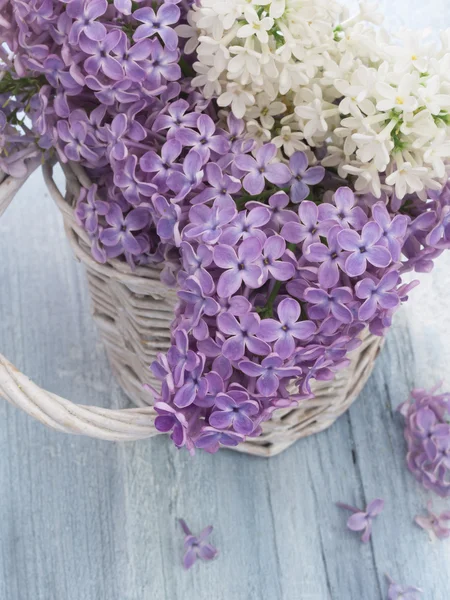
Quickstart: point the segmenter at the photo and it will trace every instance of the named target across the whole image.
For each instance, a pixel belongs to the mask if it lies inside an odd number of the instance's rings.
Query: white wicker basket
[[[145,383],[159,384],[152,377],[148,367],[158,353],[167,349],[170,339],[170,328],[177,294],[160,283],[158,268],[140,267],[133,271],[122,261],[112,260],[101,266],[91,256],[89,238],[74,218],[74,207],[81,185],[89,186],[90,182],[85,173],[77,164],[63,165],[67,181],[66,197],[62,196],[53,180],[51,166],[44,165],[44,175],[50,192],[62,213],[67,234],[75,255],[86,267],[94,317],[107,351],[113,371],[125,392],[139,408],[118,410],[111,410],[74,404],[39,387],[16,369],[7,359],[0,355],[0,394],[35,418],[54,429],[114,441],[143,439],[158,434],[153,425],[154,409],[148,405],[151,396],[142,388]],[[263,456],[274,456],[302,437],[316,433],[330,426],[354,401],[364,385],[372,370],[383,340],[364,331],[361,346],[352,353],[350,366],[339,372],[332,382],[314,382],[315,398],[304,402],[296,408],[276,411],[272,419],[264,424],[263,433],[259,438],[251,439],[237,447],[238,451]],[[0,215],[23,182],[6,179],[0,186]]]

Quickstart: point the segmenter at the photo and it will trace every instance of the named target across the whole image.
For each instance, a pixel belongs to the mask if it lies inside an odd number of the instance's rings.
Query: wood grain
[[[450,253],[439,258],[434,273],[421,277],[422,285],[413,292],[409,303],[399,312],[370,381],[354,406],[330,430],[299,442],[280,456],[267,460],[222,451],[216,457],[199,453],[195,459],[175,450],[164,438],[122,445],[68,436],[50,431],[5,403],[0,403],[0,600],[299,600],[379,600],[386,597],[385,571],[397,580],[423,587],[425,600],[446,600],[449,596],[450,566],[450,542],[432,542],[412,521],[430,497],[406,471],[401,421],[394,411],[413,385],[430,386],[442,378],[450,390],[450,315],[448,299],[450,290]],[[0,351],[31,377],[51,391],[81,403],[90,397],[94,405],[118,408],[128,404],[113,379],[90,316],[84,273],[72,258],[57,211],[46,194],[40,174],[35,173],[0,221]],[[195,532],[211,522],[215,527],[212,539],[222,552],[215,563],[198,565],[188,573],[181,569],[182,535],[176,520],[182,515]],[[333,504],[338,500],[362,505],[379,495],[387,501],[384,513],[376,522],[372,542],[365,547],[345,526],[347,515]],[[417,25],[439,27],[445,18],[450,25],[446,0],[433,0],[424,6],[404,0],[390,5],[389,20],[395,25],[406,19]],[[437,508],[450,507],[450,502],[435,500]]]

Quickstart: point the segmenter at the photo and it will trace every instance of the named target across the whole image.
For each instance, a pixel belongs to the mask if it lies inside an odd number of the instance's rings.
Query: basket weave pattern
[[[97,324],[111,364],[117,379],[127,395],[138,406],[148,406],[152,397],[143,387],[144,382],[158,387],[159,382],[153,379],[149,366],[159,352],[167,350],[170,342],[170,328],[176,302],[176,292],[165,287],[159,280],[158,268],[140,267],[133,272],[122,261],[112,260],[101,266],[91,257],[89,239],[74,217],[74,207],[79,191],[80,184],[89,185],[85,173],[74,164],[64,167],[67,180],[66,197],[62,196],[53,181],[50,168],[46,167],[45,176],[50,192],[61,210],[69,240],[76,256],[85,265],[92,302],[93,316]],[[306,401],[296,408],[276,411],[272,419],[264,424],[262,435],[237,447],[238,451],[265,456],[275,455],[289,446],[299,438],[319,432],[328,427],[345,411],[356,398],[369,376],[383,340],[364,331],[361,346],[352,354],[350,366],[339,372],[332,382],[313,382],[314,399]]]

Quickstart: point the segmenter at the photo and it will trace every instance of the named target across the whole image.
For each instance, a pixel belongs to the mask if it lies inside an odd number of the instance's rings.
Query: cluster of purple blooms
[[[422,389],[416,389],[411,392],[410,399],[399,407],[399,411],[405,418],[405,426],[404,433],[408,448],[407,457],[408,468],[416,478],[424,487],[433,491],[442,497],[450,497],[450,393],[436,394],[439,386],[429,391]]]
[[[351,179],[344,181],[334,171],[320,166],[320,155],[298,153],[282,158],[273,143],[259,145],[245,134],[243,121],[219,111],[213,100],[206,99],[191,87],[191,68],[180,48],[175,26],[185,23],[189,2],[179,0],[156,3],[145,0],[0,0],[0,53],[4,68],[0,73],[0,99],[13,98],[0,113],[0,168],[11,173],[29,151],[56,152],[60,160],[80,163],[95,184],[80,193],[76,214],[91,240],[93,257],[101,263],[117,257],[134,265],[160,264],[164,283],[179,287],[179,302],[172,330],[172,346],[151,368],[162,384],[156,403],[158,430],[172,433],[175,444],[214,452],[222,445],[235,445],[261,432],[261,425],[277,408],[288,407],[311,396],[311,380],[331,380],[337,370],[348,365],[347,353],[359,345],[359,334],[368,325],[372,333],[382,335],[396,310],[414,284],[405,285],[400,278],[405,271],[430,271],[434,260],[450,243],[450,185],[430,194],[427,203],[412,195],[400,200],[383,192],[382,198],[353,194]],[[21,135],[15,138],[10,128],[19,120],[17,106],[25,110],[27,122],[20,117]]]

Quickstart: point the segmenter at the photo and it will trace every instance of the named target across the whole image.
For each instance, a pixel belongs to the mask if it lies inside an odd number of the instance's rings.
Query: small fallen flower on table
[[[412,586],[404,586],[394,582],[390,576],[386,575],[386,577],[389,582],[389,586],[387,600],[420,600],[418,596],[422,594],[422,589]]]
[[[365,543],[369,542],[371,536],[373,519],[381,513],[384,507],[384,500],[380,499],[373,499],[367,506],[365,511],[355,507],[342,503],[337,503],[338,507],[354,512],[347,522],[347,527],[353,531],[363,531],[361,541]]]
[[[432,511],[432,501],[430,500],[427,504],[428,516],[417,515],[414,520],[418,526],[425,530],[430,534],[430,538],[433,539],[433,534],[439,539],[444,539],[450,537],[450,511],[445,511],[438,515]]]
[[[207,541],[207,539],[213,530],[212,526],[205,527],[198,536],[194,536],[187,525],[183,518],[178,520],[185,534],[184,547],[185,553],[183,559],[183,565],[185,569],[189,569],[194,565],[198,558],[206,561],[213,560],[218,554],[218,550]]]

